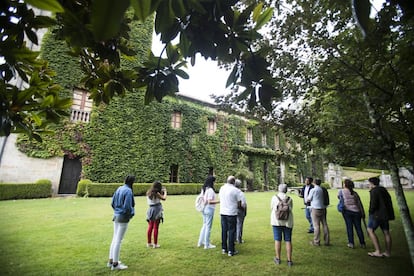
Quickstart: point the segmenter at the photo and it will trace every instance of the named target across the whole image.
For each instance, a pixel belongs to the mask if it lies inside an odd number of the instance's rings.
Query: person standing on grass
[[[135,212],[134,208],[135,204],[132,186],[135,180],[135,176],[127,176],[125,180],[125,184],[117,189],[113,195],[111,205],[114,211],[113,221],[114,229],[112,241],[110,246],[109,255],[109,260],[107,266],[111,268],[111,270],[123,270],[128,268],[126,265],[122,264],[119,260],[121,243],[128,227],[129,220],[134,216]]]
[[[378,185],[380,181],[378,177],[369,178],[370,196],[368,227],[367,231],[372,241],[375,248],[375,252],[369,252],[368,255],[372,257],[390,257],[391,253],[392,240],[391,235],[389,229],[389,221],[395,219],[393,207],[391,197],[387,190],[383,187]],[[382,254],[381,251],[379,241],[375,231],[379,226],[384,234],[385,246],[385,250]]]
[[[147,248],[159,248],[160,246],[158,243],[159,224],[163,221],[163,208],[160,200],[167,200],[167,191],[162,185],[160,181],[155,181],[152,186],[147,192],[146,194],[149,207],[147,211],[147,217],[146,219],[148,223],[147,236]],[[152,243],[152,235],[153,239],[154,243]]]
[[[243,227],[245,218],[247,214],[247,202],[244,193],[241,189],[242,180],[236,179],[235,184],[236,188],[238,188],[241,195],[241,209],[238,209],[237,219],[236,226],[236,242],[238,243],[242,243],[245,241],[242,239],[243,233]]]
[[[201,229],[197,246],[200,247],[204,244],[204,249],[211,249],[217,247],[210,243],[210,237],[211,231],[214,215],[215,209],[215,205],[220,202],[216,198],[214,187],[215,177],[210,174],[205,181],[202,188],[202,192],[205,201],[205,205],[204,209],[202,213],[203,217],[203,225]]]
[[[358,194],[354,190],[354,183],[349,179],[344,179],[344,188],[338,192],[338,198],[342,195],[344,203],[344,209],[342,213],[346,226],[348,241],[347,247],[354,248],[354,233],[353,229],[355,228],[359,241],[361,248],[366,248],[365,240],[364,235],[361,224],[361,220],[365,218],[365,212],[361,201]]]
[[[299,196],[303,198],[305,207],[305,216],[309,223],[309,226],[308,233],[314,233],[314,228],[311,215],[311,208],[310,203],[308,200],[308,196],[310,192],[314,187],[313,183],[312,185],[313,179],[312,177],[306,177],[305,182],[305,184],[299,192]]]
[[[219,192],[220,206],[221,223],[222,233],[222,254],[228,254],[228,256],[233,256],[239,253],[235,249],[236,227],[238,209],[242,209],[241,202],[241,196],[239,191],[234,185],[236,180],[234,176],[229,176],[226,183],[221,187]]]
[[[275,264],[281,264],[281,249],[282,233],[286,245],[287,263],[289,267],[293,265],[292,258],[292,244],[291,237],[292,239],[293,221],[293,201],[291,198],[288,202],[289,208],[289,215],[287,220],[277,219],[276,214],[277,207],[281,199],[282,200],[286,200],[288,196],[286,195],[287,189],[287,184],[280,184],[278,188],[278,194],[273,196],[271,202],[271,211],[270,222],[272,226],[274,239],[275,243],[275,255],[274,260]]]
[[[324,203],[324,196],[322,188],[320,187],[321,183],[321,179],[315,179],[315,187],[311,190],[307,199],[310,204],[311,208],[311,213],[314,230],[314,237],[312,242],[311,240],[311,244],[315,246],[320,246],[320,223],[323,227],[324,239],[324,244],[328,246],[330,245],[329,228],[327,222],[327,207]]]

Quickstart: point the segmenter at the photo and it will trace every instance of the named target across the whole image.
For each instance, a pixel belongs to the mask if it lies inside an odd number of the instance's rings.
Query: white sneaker
[[[113,266],[112,264],[111,270],[123,270],[128,268],[129,267],[123,264],[119,263],[118,264],[117,266]]]
[[[147,243],[147,248],[152,248],[153,246],[153,244],[151,243]]]
[[[210,245],[204,247],[204,249],[211,249],[216,248],[216,246],[212,244],[208,244]]]
[[[156,248],[160,248],[160,245],[158,244],[154,244],[153,246],[154,250]]]

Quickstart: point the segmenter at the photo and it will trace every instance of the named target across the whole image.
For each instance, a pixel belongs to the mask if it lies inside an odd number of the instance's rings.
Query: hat
[[[278,187],[278,191],[284,193],[288,192],[287,191],[287,185],[285,184],[280,184]]]

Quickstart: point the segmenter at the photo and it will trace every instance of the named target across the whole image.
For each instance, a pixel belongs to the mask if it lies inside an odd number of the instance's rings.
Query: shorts
[[[284,241],[289,242],[291,242],[292,232],[292,228],[289,228],[285,226],[272,226],[273,230],[273,234],[275,242],[276,241],[282,241],[282,234],[283,232]]]
[[[372,215],[369,215],[368,224],[368,228],[375,230],[379,227],[384,231],[389,231],[389,221],[387,220],[379,220],[375,219]]]

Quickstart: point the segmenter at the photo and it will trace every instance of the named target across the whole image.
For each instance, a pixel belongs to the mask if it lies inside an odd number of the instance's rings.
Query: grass
[[[235,246],[240,252],[239,256],[229,257],[220,253],[220,222],[218,209],[216,210],[212,232],[212,241],[218,248],[207,250],[195,247],[202,221],[201,216],[194,208],[195,196],[170,196],[164,204],[165,212],[165,222],[160,226],[159,249],[146,249],[146,201],[144,197],[136,197],[136,215],[130,223],[121,250],[121,260],[130,267],[126,271],[112,272],[106,267],[109,245],[112,234],[112,212],[109,198],[60,198],[8,201],[0,201],[0,258],[2,262],[1,275],[105,275],[117,273],[127,275],[318,275],[414,275],[414,273],[394,194],[391,190],[397,218],[391,224],[393,243],[392,258],[378,259],[367,256],[367,252],[373,249],[372,244],[367,237],[367,249],[348,249],[344,222],[341,216],[336,210],[336,190],[330,190],[332,206],[328,210],[328,222],[333,246],[316,248],[309,245],[312,235],[306,233],[307,225],[301,199],[293,194],[294,206],[293,255],[294,267],[287,268],[284,249],[282,253],[282,263],[279,267],[273,263],[274,245],[270,223],[270,202],[273,192],[255,193],[247,193],[248,213],[245,223],[244,234],[245,244]],[[414,192],[408,190],[405,195],[412,211],[414,207]],[[360,190],[360,195],[367,208],[369,200],[368,190]],[[379,230],[380,241],[383,245],[383,237]]]

